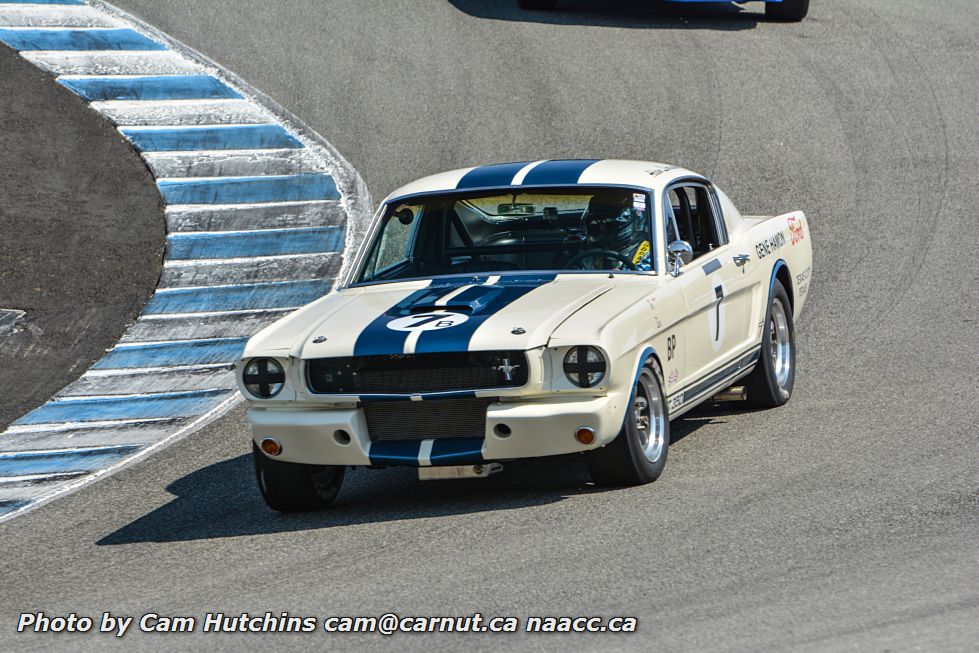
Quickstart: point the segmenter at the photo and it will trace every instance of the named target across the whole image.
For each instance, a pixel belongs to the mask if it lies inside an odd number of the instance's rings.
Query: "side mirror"
[[[414,215],[410,208],[405,208],[396,212],[395,215],[398,219],[400,223],[407,226],[411,224],[414,219]]]
[[[693,251],[692,247],[687,241],[677,240],[668,244],[668,263],[672,266],[671,273],[674,277],[679,276],[681,266],[688,264],[693,260]]]

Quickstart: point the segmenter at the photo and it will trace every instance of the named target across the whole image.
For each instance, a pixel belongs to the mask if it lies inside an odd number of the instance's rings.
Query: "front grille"
[[[436,438],[484,437],[487,406],[494,401],[490,398],[465,398],[424,401],[397,401],[367,402],[363,404],[369,438],[373,441],[406,440],[418,440]]]
[[[313,359],[308,361],[306,368],[308,386],[312,392],[333,394],[414,393],[513,387],[522,387],[528,380],[527,358],[523,351],[504,350],[500,351],[378,355]]]

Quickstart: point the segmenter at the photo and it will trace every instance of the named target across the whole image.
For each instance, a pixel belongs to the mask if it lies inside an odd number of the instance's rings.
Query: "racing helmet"
[[[595,246],[620,252],[630,248],[636,244],[637,237],[642,231],[643,220],[642,213],[633,207],[631,194],[620,192],[605,192],[594,195],[590,200],[583,218],[583,225],[588,241]]]

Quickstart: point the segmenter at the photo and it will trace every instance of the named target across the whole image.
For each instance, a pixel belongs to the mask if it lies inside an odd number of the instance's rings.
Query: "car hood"
[[[324,299],[321,307],[306,307],[304,320],[294,320],[282,335],[288,342],[275,342],[274,331],[264,334],[264,346],[270,348],[288,348],[291,356],[303,358],[507,349],[524,350],[546,345],[551,334],[566,319],[611,288],[614,282],[607,274],[523,274],[469,276],[394,283],[344,289]]]

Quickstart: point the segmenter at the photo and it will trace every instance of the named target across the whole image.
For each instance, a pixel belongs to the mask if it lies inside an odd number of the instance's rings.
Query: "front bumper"
[[[576,397],[564,396],[530,401],[493,403],[488,407],[484,437],[371,442],[362,409],[273,408],[253,406],[248,411],[255,441],[259,442],[264,438],[275,438],[282,446],[282,452],[276,459],[288,462],[328,465],[362,465],[394,464],[418,466],[461,464],[572,453],[597,448],[610,442],[620,430],[624,413],[624,398],[614,395],[597,397]],[[590,427],[596,431],[595,443],[583,446],[573,436],[580,427]],[[495,427],[500,424],[508,426],[511,434],[503,437]]]

